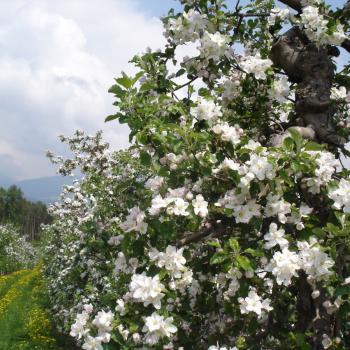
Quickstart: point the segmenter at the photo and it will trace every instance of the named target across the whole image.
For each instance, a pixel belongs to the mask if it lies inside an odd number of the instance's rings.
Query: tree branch
[[[182,247],[187,245],[191,243],[199,242],[200,241],[204,238],[209,236],[216,237],[221,235],[225,233],[228,229],[228,228],[223,225],[212,226],[209,222],[206,228],[202,231],[197,232],[187,236],[177,241],[176,244],[177,247]]]
[[[268,17],[271,15],[268,13],[239,13],[238,16],[241,17]]]
[[[177,86],[176,88],[171,91],[174,92],[175,92],[189,85],[195,81],[195,80],[199,78],[197,77],[195,77],[193,78],[187,82],[182,85]]]
[[[304,126],[312,128],[316,133],[318,141],[339,146],[345,143],[345,139],[341,137],[334,131],[333,120],[335,112],[330,99],[332,83],[334,78],[334,73],[331,59],[327,48],[317,48],[314,44],[310,43],[308,39],[299,27],[293,27],[280,37],[274,44],[272,48],[270,57],[276,66],[283,69],[288,76],[290,81],[297,83],[296,96],[296,114],[299,119],[303,121]]]
[[[342,44],[341,46],[350,53],[350,39],[346,39]],[[350,0],[348,0],[345,4],[343,8],[343,12],[347,15],[350,10]]]
[[[350,39],[346,39],[342,44],[341,46],[350,53]]]
[[[301,1],[299,0],[278,0],[282,3],[286,5],[299,12],[300,12],[302,8],[301,3]]]

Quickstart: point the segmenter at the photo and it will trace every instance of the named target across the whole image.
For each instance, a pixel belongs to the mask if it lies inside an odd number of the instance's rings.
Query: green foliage
[[[24,198],[22,191],[17,186],[12,186],[7,189],[0,187],[0,224],[11,224],[19,227],[22,234],[28,236],[30,240],[39,239],[41,230],[40,229],[41,224],[47,224],[51,222],[51,218],[49,215],[45,204],[41,202],[31,202]]]

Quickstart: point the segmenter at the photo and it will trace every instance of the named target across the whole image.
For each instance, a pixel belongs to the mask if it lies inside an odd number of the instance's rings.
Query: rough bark
[[[274,44],[271,53],[271,58],[275,65],[283,69],[286,73],[291,81],[297,84],[295,109],[296,115],[296,119],[300,121],[311,130],[315,131],[318,141],[330,144],[339,145],[346,141],[337,135],[332,126],[332,120],[335,113],[332,106],[330,97],[332,84],[334,77],[334,71],[328,49],[324,48],[319,48],[314,44],[310,42],[298,27],[294,27],[281,36]],[[323,334],[331,335],[329,315],[326,312],[322,305],[325,298],[324,292],[314,301],[311,297],[311,289],[306,279],[306,275],[299,278],[299,286],[297,307],[299,316],[297,324],[298,331],[304,333],[311,330],[313,331],[313,337],[312,344],[313,350],[323,350],[322,341]]]
[[[299,27],[294,27],[281,36],[274,44],[271,53],[271,58],[275,65],[285,71],[290,81],[297,84],[296,93],[295,112],[299,127],[303,126],[302,131],[315,131],[317,141],[337,146],[344,144],[345,140],[336,133],[333,127],[333,121],[335,112],[332,106],[330,97],[332,84],[334,79],[334,69],[330,55],[338,55],[336,48],[320,48],[311,43]],[[331,317],[322,304],[326,299],[326,294],[322,286],[318,286],[321,295],[314,300],[310,297],[312,290],[305,275],[301,275],[299,279],[297,303],[299,318],[296,325],[298,331],[304,333],[311,330],[313,334],[312,345],[313,350],[323,350],[322,339],[324,333],[331,337],[333,332]],[[300,13],[302,8],[300,0],[279,0]],[[350,40],[345,40],[341,46],[350,52]],[[350,11],[350,0],[348,0],[343,9],[345,12]]]
[[[275,65],[281,68],[285,71],[292,82],[297,83],[296,96],[296,104],[295,109],[297,119],[303,121],[304,125],[314,130],[319,141],[330,144],[339,145],[343,144],[345,140],[337,135],[332,126],[333,119],[335,111],[332,107],[330,97],[332,84],[334,77],[334,71],[331,59],[329,55],[329,50],[325,48],[319,48],[314,44],[310,42],[298,27],[294,27],[288,31],[277,40],[273,46],[271,53],[271,57]]]

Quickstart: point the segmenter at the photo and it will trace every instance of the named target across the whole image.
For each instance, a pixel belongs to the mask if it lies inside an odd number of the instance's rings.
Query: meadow
[[[55,333],[50,316],[47,310],[47,298],[44,284],[41,275],[40,266],[30,270],[20,270],[7,275],[0,276],[0,350],[73,350],[76,348],[68,343],[65,339]]]

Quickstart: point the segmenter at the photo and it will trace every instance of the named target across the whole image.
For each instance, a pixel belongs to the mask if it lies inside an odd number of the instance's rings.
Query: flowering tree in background
[[[37,260],[36,251],[32,245],[21,235],[18,228],[12,225],[8,224],[6,225],[0,225],[0,276],[9,274],[20,269],[32,268],[35,264]]]
[[[95,138],[78,133],[73,139],[63,138],[77,154],[73,160],[54,159],[64,174],[79,166],[85,176],[52,210],[57,220],[47,231],[52,235],[46,270],[55,316],[85,350],[120,349],[226,349],[273,350],[350,349],[350,326],[348,322],[350,287],[349,257],[350,251],[350,172],[342,166],[340,157],[349,155],[344,146],[350,135],[348,65],[338,68],[335,59],[340,53],[338,46],[350,52],[349,28],[350,2],[341,9],[333,10],[321,0],[281,0],[282,9],[272,0],[255,0],[245,7],[220,0],[183,0],[183,13],[171,12],[163,19],[167,41],[166,49],[135,56],[133,62],[139,71],[133,78],[123,74],[110,89],[116,98],[117,113],[106,118],[128,124],[133,145],[129,151],[121,154],[108,152],[99,135]],[[178,47],[190,45],[191,56],[179,60]]]

